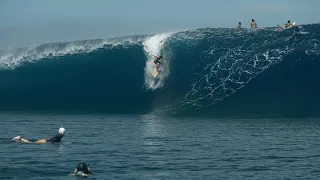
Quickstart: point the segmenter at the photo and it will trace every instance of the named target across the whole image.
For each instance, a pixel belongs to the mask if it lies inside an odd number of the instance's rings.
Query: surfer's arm
[[[92,173],[90,168],[88,166],[88,170],[89,174],[93,175],[93,173]]]
[[[74,174],[76,174],[78,171],[78,169],[75,169],[73,173]]]

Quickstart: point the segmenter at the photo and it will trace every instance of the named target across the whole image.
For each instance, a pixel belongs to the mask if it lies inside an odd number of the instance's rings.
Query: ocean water
[[[320,173],[319,167],[320,161],[320,120],[304,118],[288,119],[276,118],[250,119],[178,118],[162,118],[151,115],[114,115],[110,116],[100,115],[50,115],[2,114],[0,118],[1,134],[0,155],[1,159],[0,168],[1,172],[0,179],[28,179],[32,180],[49,179],[77,179],[69,175],[81,160],[89,163],[94,175],[86,179],[164,179],[285,179],[320,179]],[[23,144],[10,141],[13,136],[20,135],[26,138],[35,139],[46,138],[54,135],[62,125],[66,130],[66,135],[59,144]]]
[[[85,40],[70,42],[46,44],[0,52],[0,111],[5,112],[11,111],[31,113],[35,112],[56,113],[129,114],[145,114],[154,113],[172,116],[257,117],[273,116],[282,117],[312,117],[320,115],[320,87],[319,83],[320,71],[320,45],[320,24],[302,25],[303,33],[296,35],[294,27],[280,32],[271,27],[259,30],[243,29],[239,30],[223,28],[210,28],[194,29],[177,32],[167,32],[145,36],[132,36],[110,39]],[[153,55],[160,55],[164,56],[159,77],[154,79],[151,75],[154,70]]]
[[[320,33],[320,24],[302,24],[302,33],[296,35],[295,28],[279,31],[272,27],[255,30],[248,29],[202,28],[148,35],[54,43],[16,49],[0,50],[0,179],[77,179],[69,175],[81,160],[89,163],[94,175],[87,179],[269,179],[320,179],[319,127],[320,107]],[[13,137],[20,135],[25,138],[34,140],[53,137],[61,126],[66,128],[66,134],[60,144],[23,144],[10,141]],[[155,68],[152,55],[163,55],[161,70],[157,79],[150,76]]]

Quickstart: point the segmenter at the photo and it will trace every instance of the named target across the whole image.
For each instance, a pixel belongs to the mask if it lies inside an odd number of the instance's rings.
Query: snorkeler
[[[163,57],[161,55],[159,56],[151,55],[153,56],[157,59],[154,60],[154,62],[156,66],[157,71],[159,71],[159,67],[161,63],[160,61]]]
[[[58,134],[57,134],[53,137],[47,140],[46,139],[42,139],[35,142],[30,142],[29,140],[25,139],[20,136],[17,136],[12,139],[13,140],[20,142],[31,143],[56,143],[60,142],[63,137],[65,134],[65,130],[62,126],[58,131]]]
[[[84,162],[80,162],[77,166],[73,173],[73,175],[80,174],[89,174],[93,175],[89,167],[89,163],[88,165]]]

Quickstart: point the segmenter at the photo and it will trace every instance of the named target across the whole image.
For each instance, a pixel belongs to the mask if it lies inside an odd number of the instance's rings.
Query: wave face
[[[294,28],[279,32],[272,28],[256,30],[245,29],[239,30],[221,28],[217,29],[210,28],[190,30],[172,33],[165,33],[148,36],[137,36],[117,38],[105,40],[94,40],[49,44],[45,44],[40,46],[0,52],[0,111],[14,111],[68,113],[150,113],[170,115],[206,116],[207,115],[216,117],[227,116],[320,116],[320,80],[320,60],[319,56],[320,28],[319,24],[312,25],[303,25],[303,33],[295,35]],[[150,76],[154,70],[153,55],[160,55],[164,57],[160,72],[157,78]]]

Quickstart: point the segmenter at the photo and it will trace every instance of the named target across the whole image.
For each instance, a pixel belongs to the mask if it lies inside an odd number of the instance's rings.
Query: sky
[[[56,0],[52,1],[34,0],[0,0],[0,49],[4,50],[13,48],[57,42],[92,39],[100,39],[131,35],[142,35],[181,30],[208,27],[221,27],[234,28],[240,20],[243,27],[249,27],[252,17],[256,20],[258,26],[263,27],[268,27],[286,23],[287,20],[301,24],[319,23],[320,19],[320,0],[212,0],[90,0]]]

